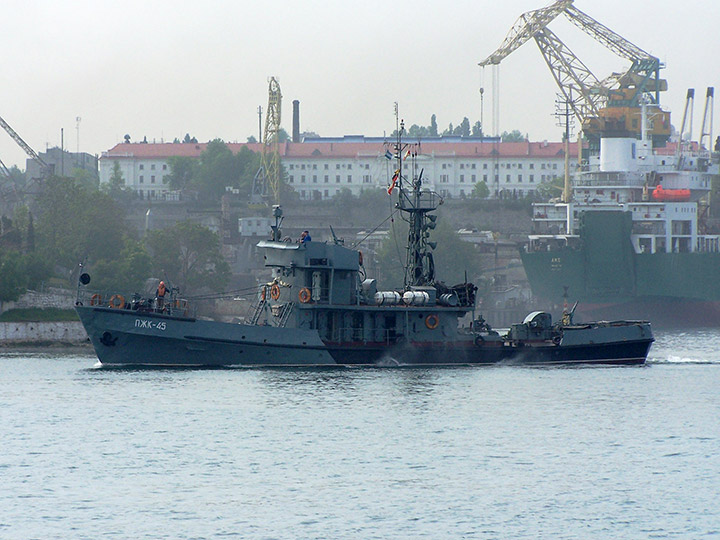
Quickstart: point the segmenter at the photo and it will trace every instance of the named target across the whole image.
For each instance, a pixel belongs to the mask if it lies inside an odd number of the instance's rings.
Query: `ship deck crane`
[[[511,53],[530,39],[535,40],[565,99],[580,122],[586,135],[591,139],[606,135],[639,134],[641,128],[640,113],[643,96],[648,93],[651,105],[655,107],[652,134],[660,142],[665,142],[670,134],[669,113],[659,110],[659,92],[667,89],[667,83],[659,77],[660,68],[665,67],[658,58],[648,53],[575,7],[572,0],[558,0],[549,6],[522,14],[511,28],[501,46],[478,65],[483,67],[498,64]],[[622,73],[614,73],[602,80],[598,78],[547,26],[561,14],[594,39],[616,54],[632,62],[631,68]]]
[[[268,96],[268,105],[266,113],[262,152],[262,160],[261,165],[254,178],[251,194],[251,204],[259,204],[271,199],[274,204],[279,204],[280,180],[279,133],[280,129],[282,96],[279,83],[275,77],[271,77],[269,81]]]

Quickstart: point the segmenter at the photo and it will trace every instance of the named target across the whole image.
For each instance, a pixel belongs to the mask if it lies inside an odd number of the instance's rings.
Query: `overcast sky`
[[[133,141],[170,141],[188,132],[202,142],[215,138],[242,142],[258,132],[257,106],[266,107],[268,76],[278,77],[283,95],[283,127],[291,133],[292,99],[301,102],[301,128],[327,137],[349,134],[381,135],[394,129],[393,102],[397,102],[406,124],[427,125],[433,112],[441,129],[468,116],[472,123],[480,119],[480,86],[486,86],[484,113],[486,134],[492,130],[491,70],[483,75],[477,64],[497,48],[520,13],[549,5],[551,0],[413,0],[348,2],[277,0],[273,2],[216,0],[197,1],[5,0],[2,5],[4,50],[0,84],[0,115],[38,152],[59,144],[62,127],[67,150],[101,154],[129,134]],[[680,126],[687,87],[696,87],[694,138],[698,138],[706,86],[720,86],[720,2],[694,0],[575,0],[575,6],[665,62],[664,76],[671,87],[661,101],[673,114],[673,124]],[[500,65],[500,131],[518,129],[534,140],[560,140],[560,132],[552,115],[557,88],[534,41],[527,42]],[[549,26],[600,79],[629,65],[627,61],[611,54],[562,17]],[[25,169],[25,154],[6,133],[0,133],[0,157],[8,167],[15,164]],[[716,113],[715,132],[720,130]]]

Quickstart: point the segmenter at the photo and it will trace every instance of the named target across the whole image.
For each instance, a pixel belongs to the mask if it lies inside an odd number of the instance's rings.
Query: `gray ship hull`
[[[323,341],[315,330],[256,325],[233,324],[103,307],[77,306],[77,311],[101,363],[105,366],[201,367],[247,366],[326,366],[349,365],[384,366],[406,365],[429,366],[503,363],[529,365],[593,364],[616,365],[634,365],[644,363],[653,338],[648,323],[630,323],[625,326],[581,326],[567,328],[560,343],[529,339],[513,343],[489,335],[484,339],[476,335],[459,333],[453,340],[412,342],[400,340],[394,343],[360,342],[335,343]]]

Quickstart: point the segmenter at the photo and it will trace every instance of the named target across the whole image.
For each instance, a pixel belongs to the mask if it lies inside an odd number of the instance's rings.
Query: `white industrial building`
[[[491,198],[506,197],[524,197],[533,194],[540,184],[564,174],[564,144],[557,142],[499,142],[495,140],[452,136],[410,141],[412,156],[406,160],[405,176],[422,173],[424,186],[450,198],[470,197],[476,182],[486,182]],[[280,155],[287,182],[305,200],[331,199],[345,187],[356,195],[365,189],[387,188],[396,162],[385,157],[391,148],[384,139],[359,136],[348,136],[339,138],[308,138],[298,143],[287,142],[280,145]],[[208,143],[122,143],[103,153],[99,161],[100,183],[109,182],[117,161],[126,184],[143,198],[158,200],[176,200],[180,194],[172,192],[164,179],[170,172],[169,158],[173,156],[200,157]],[[256,143],[229,143],[228,147],[235,153],[247,145],[251,151],[260,152],[263,145]],[[577,162],[577,142],[570,147],[572,168]]]

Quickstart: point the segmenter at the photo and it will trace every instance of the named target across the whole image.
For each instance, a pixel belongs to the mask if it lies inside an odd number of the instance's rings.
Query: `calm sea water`
[[[561,538],[720,538],[720,330],[659,334],[648,366],[627,368],[538,368],[376,369],[131,371],[93,369],[94,357],[15,354],[0,355],[0,539],[359,538]]]

